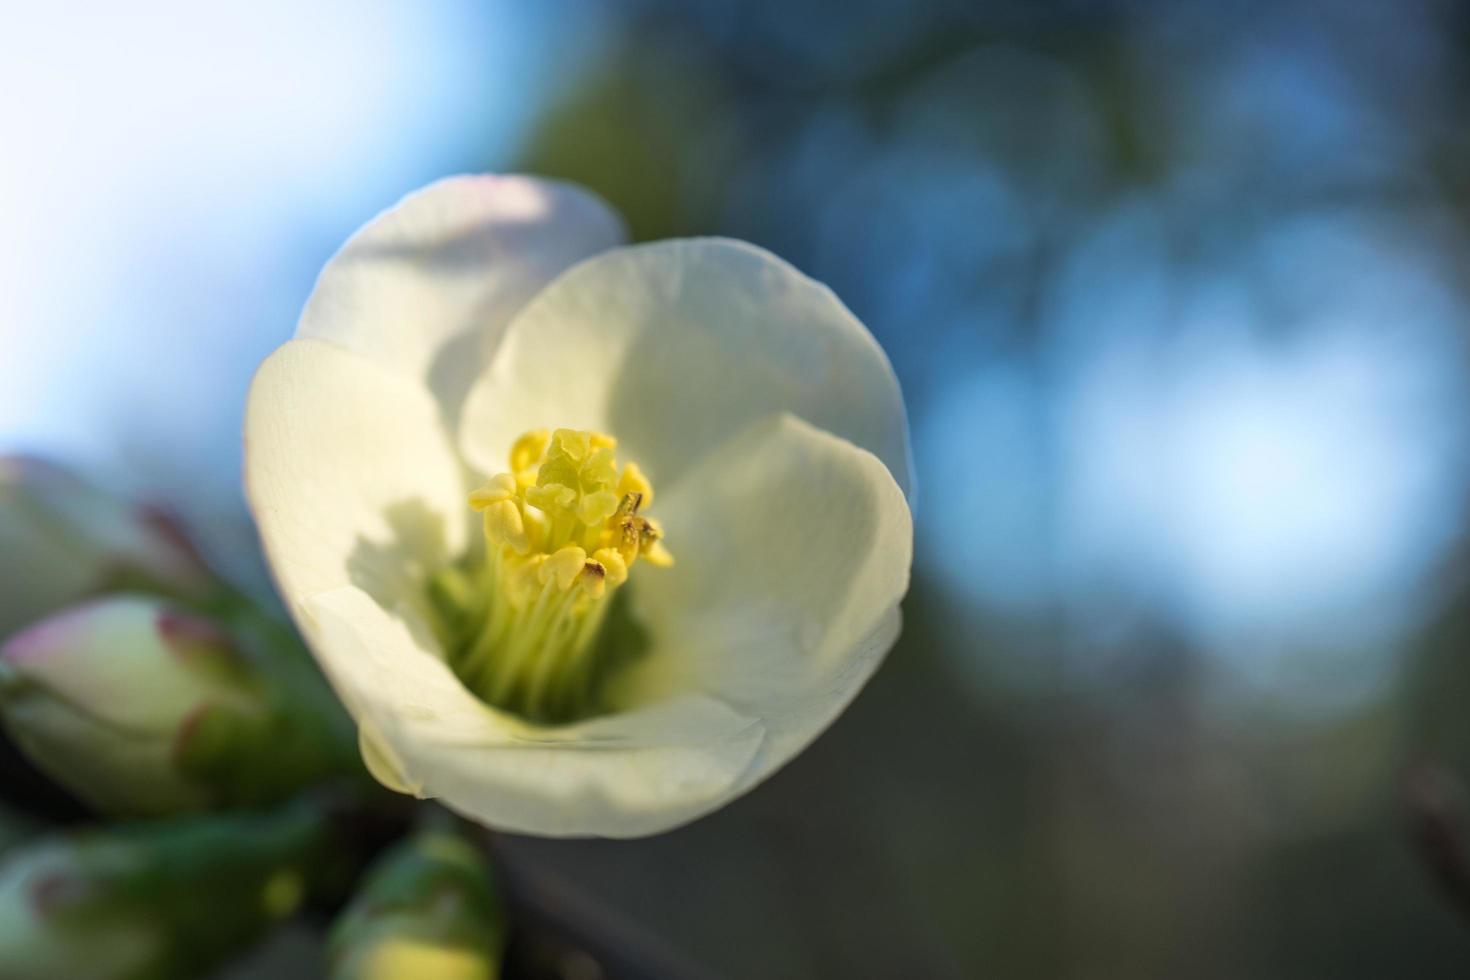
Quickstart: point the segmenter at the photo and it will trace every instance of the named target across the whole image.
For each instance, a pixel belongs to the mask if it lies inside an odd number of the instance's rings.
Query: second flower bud
[[[350,737],[338,717],[318,715],[265,661],[242,648],[216,623],[147,596],[119,595],[73,607],[16,634],[0,650],[0,719],[13,739],[38,767],[98,810],[119,815],[150,815],[276,800],[330,771]]]

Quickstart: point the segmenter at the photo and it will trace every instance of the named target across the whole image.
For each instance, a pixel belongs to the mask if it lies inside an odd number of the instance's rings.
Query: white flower
[[[315,653],[358,724],[365,761],[381,781],[505,830],[546,835],[636,836],[665,830],[716,809],[771,774],[817,736],[856,694],[898,635],[911,558],[907,430],[896,378],[874,339],[828,290],[761,249],[733,241],[695,238],[621,248],[621,223],[598,199],[575,187],[529,177],[451,177],[411,195],[357,233],[323,271],[294,338],[265,361],[251,389],[246,424],[246,486],[275,578]]]

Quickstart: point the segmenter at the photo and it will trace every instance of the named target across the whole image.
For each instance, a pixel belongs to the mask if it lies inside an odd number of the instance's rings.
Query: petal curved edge
[[[886,466],[871,453],[786,413],[754,423],[707,457],[660,504],[668,540],[679,561],[673,569],[642,575],[633,602],[657,640],[644,675],[629,685],[633,701],[667,690],[700,689],[761,722],[767,734],[762,753],[742,780],[742,791],[765,779],[827,728],[865,685],[901,632],[900,602],[909,586],[913,541],[912,517],[905,497]]]
[[[393,370],[424,380],[434,392],[452,425],[468,387],[489,361],[507,324],[529,299],[569,266],[627,240],[621,218],[596,195],[574,184],[522,175],[463,175],[443,179],[411,193],[358,230],[325,266],[301,317],[295,336],[327,341],[355,351]]]
[[[378,775],[391,788],[409,788],[485,825],[514,832],[557,837],[636,837],[668,830],[715,809],[737,792],[746,773],[761,751],[765,732],[758,722],[709,697],[690,692],[641,709],[557,727],[538,727],[484,705],[464,688],[409,618],[385,609],[360,589],[346,587],[311,597],[305,605],[313,646],[330,679],[364,731],[373,732],[371,750],[379,761],[391,754],[392,770]]]
[[[489,369],[471,389],[461,418],[459,444],[464,456],[486,473],[504,469],[504,454],[518,434],[533,428],[561,426],[604,430],[618,437],[625,456],[637,460],[658,487],[673,486],[703,453],[758,418],[785,410],[862,447],[882,460],[906,495],[912,485],[906,417],[897,378],[876,340],[830,290],[767,251],[740,241],[710,238],[665,241],[613,249],[571,268],[532,300],[512,322]]]
[[[304,596],[348,584],[359,585],[384,601],[421,595],[422,579],[465,549],[470,525],[460,465],[438,421],[437,406],[425,388],[410,379],[390,373],[364,357],[320,341],[295,340],[278,349],[259,368],[248,395],[244,438],[246,495],[276,582],[294,613]]]

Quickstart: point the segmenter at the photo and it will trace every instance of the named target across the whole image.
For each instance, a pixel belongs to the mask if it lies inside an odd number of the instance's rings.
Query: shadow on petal
[[[350,582],[387,609],[409,607],[418,617],[427,618],[433,615],[428,599],[427,583],[430,577],[450,564],[454,557],[448,553],[445,519],[420,499],[397,501],[386,509],[385,516],[391,537],[385,540],[373,540],[360,535],[346,563]]]

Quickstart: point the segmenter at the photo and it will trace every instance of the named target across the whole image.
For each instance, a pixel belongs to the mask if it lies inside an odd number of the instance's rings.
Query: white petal
[[[364,722],[359,725],[359,750],[365,766],[373,777],[385,787],[401,794],[421,796],[420,788],[413,783],[392,751],[369,723]]]
[[[597,196],[572,184],[523,176],[476,175],[447,178],[412,193],[359,230],[324,268],[301,318],[296,336],[326,340],[368,356],[393,370],[426,380],[441,402],[446,419],[453,420],[472,380],[484,369],[507,323],[526,301],[571,264],[625,241],[621,220]]]
[[[896,378],[877,342],[829,290],[764,250],[736,241],[694,238],[611,250],[570,269],[527,305],[513,321],[488,372],[476,384],[465,403],[459,443],[467,458],[485,472],[502,471],[511,442],[527,429],[563,426],[605,430],[620,439],[620,456],[638,461],[661,492],[674,483],[695,459],[753,420],[786,410],[875,453],[907,492],[910,482],[905,414]]]
[[[424,578],[445,565],[465,549],[471,521],[459,464],[438,420],[436,404],[425,388],[356,354],[318,341],[296,340],[278,349],[258,370],[248,397],[245,430],[245,487],[276,582],[294,611],[306,595],[355,583],[386,602],[403,595],[421,597]]]
[[[670,569],[636,568],[633,599],[656,644],[641,675],[630,682],[645,699],[670,690],[702,690],[761,722],[767,733],[761,756],[748,771],[740,792],[772,773],[826,728],[861,688],[899,634],[899,601],[907,590],[912,553],[912,522],[905,498],[883,463],[871,454],[787,414],[757,422],[703,460],[658,506],[677,565]]]
[[[728,799],[759,752],[764,734],[759,723],[706,696],[688,692],[638,710],[556,728],[537,727],[486,706],[466,690],[434,650],[432,641],[408,610],[387,611],[361,590],[349,587],[321,594],[305,603],[314,649],[342,698],[371,739],[376,772],[387,763],[390,786],[412,790],[492,827],[537,835],[631,837],[663,831],[701,815]]]

